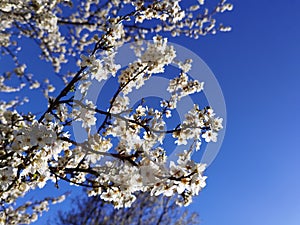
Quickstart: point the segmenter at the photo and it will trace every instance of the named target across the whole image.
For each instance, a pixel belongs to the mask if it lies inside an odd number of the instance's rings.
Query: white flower
[[[140,107],[139,105],[137,109],[136,107],[136,115],[142,117],[142,116],[146,116],[146,113],[145,113],[147,109],[144,107],[140,105]]]
[[[180,181],[175,181],[175,184],[179,185],[177,186],[177,190],[178,194],[180,194],[184,192],[186,190],[190,190],[190,179],[188,178],[181,178]]]
[[[204,188],[206,185],[206,181],[207,177],[205,176],[201,176],[201,175],[199,176],[195,174],[192,178],[191,183],[190,189],[192,193],[192,195],[198,195],[200,190]]]
[[[115,102],[114,100],[113,105],[110,111],[112,113],[117,114],[127,110],[128,108],[129,102],[129,98],[126,96],[122,96],[118,95],[115,99]]]
[[[202,133],[202,138],[204,138],[206,142],[212,142],[210,141],[215,142],[217,141],[217,135],[218,135],[217,133],[210,130],[208,131],[206,131],[203,135]]]
[[[174,189],[176,189],[172,186],[164,186],[163,192],[163,196],[164,195],[168,197],[172,197],[170,196],[174,195],[175,191]]]
[[[180,145],[186,145],[187,143],[187,141],[185,137],[181,136],[180,137],[179,136],[177,140],[175,140],[175,144]],[[180,132],[181,134],[184,132]]]
[[[11,167],[4,167],[6,168],[1,168],[0,171],[0,187],[1,191],[6,190],[10,184],[11,184],[14,179],[16,179],[16,169],[15,169]]]
[[[166,110],[165,112],[166,118],[170,118],[172,115],[170,110]]]
[[[96,60],[94,55],[93,55],[89,57],[85,56],[86,55],[81,55],[80,58],[82,59],[81,63],[81,67],[87,67],[92,66],[95,62]]]
[[[106,192],[103,192],[100,196],[103,200],[108,201],[116,201],[120,199],[120,194],[121,194],[118,188],[114,187],[109,187],[111,188],[108,188]]]
[[[82,127],[86,128],[90,128],[92,126],[96,124],[96,119],[95,114],[96,112],[94,111],[95,107],[95,106],[92,101],[90,101],[86,99],[85,104],[86,102],[86,107],[81,107],[83,106],[79,105],[79,110],[75,109],[73,109],[72,116],[78,121],[82,121]]]
[[[212,122],[212,128],[213,130],[218,131],[222,129],[223,129],[222,122],[223,122],[223,118],[221,118],[217,117],[219,118],[214,118]]]

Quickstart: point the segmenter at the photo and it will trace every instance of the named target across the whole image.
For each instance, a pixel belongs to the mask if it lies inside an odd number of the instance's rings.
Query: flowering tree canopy
[[[46,199],[39,202],[29,202],[20,206],[15,206],[15,201],[31,189],[43,188],[47,181],[52,181],[57,188],[62,180],[74,185],[86,187],[88,194],[113,203],[115,208],[130,207],[139,192],[148,192],[152,195],[177,196],[177,205],[188,205],[205,185],[206,178],[203,174],[206,166],[191,159],[193,151],[201,149],[201,142],[216,142],[218,133],[222,128],[222,121],[209,106],[202,108],[195,104],[186,115],[183,121],[169,129],[168,122],[182,97],[203,91],[203,82],[191,79],[188,75],[192,65],[192,60],[177,61],[175,48],[167,40],[182,35],[197,39],[200,36],[230,31],[230,27],[217,23],[216,16],[221,13],[232,10],[232,5],[222,0],[213,7],[205,7],[204,0],[192,1],[169,0],[137,1],[59,0],[1,0],[0,5],[0,32],[1,66],[0,91],[4,99],[0,101],[0,224],[28,224],[36,220],[41,212],[48,209],[49,203],[60,202],[64,197]],[[133,107],[131,103],[130,94],[145,85],[152,76],[166,73],[166,68],[172,64],[179,68],[178,73],[171,78],[167,90],[170,97],[161,100],[160,108],[152,107],[142,100]],[[51,77],[35,73],[29,64],[24,63],[21,47],[25,44],[39,46],[39,60],[48,62],[53,68],[52,75],[62,81],[51,83]],[[93,83],[106,81],[112,78],[116,79],[118,84],[109,101],[104,107],[89,99],[89,90]],[[130,42],[136,58],[124,67],[117,63],[115,58],[120,48]],[[180,153],[176,161],[169,161],[164,140],[165,135],[170,136],[176,145],[187,145],[186,150]],[[47,103],[46,108],[36,105],[38,113],[23,110],[25,105],[35,101],[34,97],[31,93],[41,93]],[[72,125],[79,122],[87,138],[79,140],[73,136]],[[33,58],[30,51],[26,54]]]

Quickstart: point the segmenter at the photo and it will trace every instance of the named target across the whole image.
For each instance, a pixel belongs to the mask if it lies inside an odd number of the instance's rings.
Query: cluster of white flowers
[[[101,153],[105,152],[104,153],[109,151],[112,147],[113,146],[110,139],[106,139],[98,134],[94,134],[96,135],[91,135],[88,139],[87,143],[85,143],[85,145],[86,146],[83,148],[87,150],[86,157],[87,162],[93,163],[97,163],[103,155]]]
[[[115,148],[117,153],[112,153],[109,157],[114,157],[124,162],[115,161],[106,163],[110,175],[104,177],[101,174],[103,167],[95,169],[101,178],[96,178],[97,185],[102,187],[88,193],[92,195],[101,194],[101,198],[108,201],[112,201],[117,208],[123,206],[128,207],[134,199],[133,193],[140,190],[145,191],[151,191],[151,193],[157,195],[162,194],[169,196],[177,193],[182,197],[178,200],[178,204],[188,205],[191,201],[193,195],[197,195],[201,189],[205,186],[205,176],[202,176],[205,166],[201,164],[194,163],[190,158],[190,152],[186,152],[180,156],[177,166],[172,161],[169,169],[164,168],[167,158],[164,148],[153,148],[158,143],[162,144],[165,130],[165,122],[162,118],[162,112],[140,105],[136,108],[133,114],[129,115],[131,111],[128,107],[129,103],[129,98],[125,95],[118,95],[111,102],[111,106],[109,110],[111,117],[109,126],[104,131],[102,135],[116,137],[120,140]],[[207,133],[213,130],[213,135],[222,128],[221,124],[222,120],[218,118],[214,118],[214,114],[210,108],[206,108],[201,111],[196,105],[186,116],[186,121],[172,132],[174,137],[178,139],[175,143],[180,144],[187,144],[187,140],[192,139],[196,142],[196,149],[200,149],[201,137],[208,141],[215,140],[206,138]],[[177,87],[172,86],[172,80],[170,90],[177,93],[177,102],[183,96],[202,90],[204,84],[194,81],[188,81],[187,76],[181,74],[182,78],[177,78]],[[119,77],[120,87],[123,87],[131,82],[135,83],[134,74],[142,69],[131,66],[136,64],[131,64],[128,69],[123,70]],[[102,149],[101,146],[85,147],[92,149],[92,154],[89,153],[88,158],[93,158],[93,164],[103,156],[108,154],[98,154],[98,157],[93,154],[97,153],[94,149]],[[179,63],[182,71],[189,72],[191,60],[188,60],[183,63]],[[108,153],[112,146],[110,140],[104,140],[108,147],[99,151]],[[172,62],[173,59],[165,64],[163,68]],[[166,107],[174,109],[176,107],[170,107],[167,103]],[[125,74],[130,77],[125,79]],[[168,48],[164,45],[164,49]]]
[[[88,128],[96,124],[96,119],[95,114],[96,112],[94,111],[95,107],[95,106],[92,101],[86,100],[85,103],[85,105],[80,104],[79,106],[78,104],[78,109],[76,109],[76,107],[77,105],[74,106],[72,113],[72,117],[77,121],[82,121],[82,127],[87,128]]]
[[[177,193],[182,197],[176,202],[180,205],[189,205],[192,200],[192,196],[198,195],[199,191],[207,185],[205,181],[207,177],[202,175],[207,165],[203,164],[198,164],[191,160],[191,151],[186,150],[180,154],[176,164],[173,162],[170,163],[169,177],[167,178],[167,182],[158,182],[155,186],[151,191],[152,194],[157,195],[163,194],[166,196],[171,196]]]
[[[62,180],[74,185],[85,186],[89,195],[99,195],[102,199],[112,202],[116,208],[129,207],[135,199],[135,192],[149,192],[153,195],[178,196],[178,204],[187,206],[205,185],[204,166],[191,160],[192,149],[200,150],[201,141],[212,142],[217,141],[218,132],[222,129],[222,118],[216,117],[212,109],[208,107],[201,109],[196,105],[187,113],[184,121],[174,128],[167,130],[170,126],[165,119],[172,117],[171,110],[175,110],[179,101],[186,96],[202,91],[204,86],[203,82],[189,79],[188,74],[192,61],[188,59],[184,62],[176,61],[176,52],[173,46],[168,44],[168,39],[163,37],[164,33],[169,33],[173,36],[184,35],[195,38],[201,35],[230,30],[227,26],[219,23],[219,29],[213,15],[232,10],[232,5],[223,0],[214,8],[210,10],[204,8],[204,0],[199,0],[185,8],[180,0],[153,1],[133,0],[115,0],[102,4],[98,1],[89,0],[78,3],[74,0],[74,5],[80,9],[68,10],[72,5],[72,1],[50,0],[1,0],[0,5],[0,47],[4,57],[10,57],[15,67],[0,76],[0,92],[14,92],[22,96],[25,84],[29,84],[28,90],[41,89],[48,101],[48,106],[41,114],[23,113],[19,107],[28,100],[15,99],[7,102],[0,100],[0,224],[28,224],[35,221],[42,211],[47,211],[50,202],[55,203],[64,199],[47,198],[43,201],[16,206],[14,203],[28,191],[44,187],[47,181],[53,181],[58,188]],[[162,100],[160,110],[152,107],[143,102],[131,109],[129,93],[145,85],[152,75],[165,72],[166,67],[172,64],[178,65],[180,71],[178,77],[171,78],[168,89],[171,98]],[[35,76],[29,74],[28,69],[19,57],[21,37],[29,37],[39,45],[41,52],[40,57],[50,62],[64,83],[63,87],[51,84],[50,78],[41,83]],[[119,87],[115,90],[107,108],[101,109],[93,102],[86,99],[91,83],[108,80],[111,76],[118,80]],[[192,143],[179,157],[177,161],[172,161],[168,164],[168,157],[164,141],[166,134],[174,138],[177,145],[187,145],[191,139]],[[115,56],[121,46],[134,40],[133,48],[137,58],[123,68],[115,62]],[[69,131],[74,121],[80,121],[87,132],[87,138],[79,143]],[[79,90],[82,95],[79,100],[75,99],[74,90]],[[154,38],[145,46],[143,41],[147,36]],[[74,73],[72,65],[77,68],[74,62],[78,62],[79,69]],[[18,87],[11,87],[12,81],[19,81]],[[62,65],[69,61],[68,67],[61,71]],[[56,90],[57,97],[48,96]],[[94,133],[92,127],[96,127],[98,132]],[[146,22],[154,19],[153,23]],[[58,72],[66,73],[61,76]]]
[[[146,77],[147,79],[147,76],[145,76],[147,69],[147,65],[143,65],[141,62],[137,61],[129,65],[128,68],[127,68],[121,72],[120,76],[118,76],[118,81],[122,86],[122,91],[125,95],[131,92],[133,87],[137,89],[141,87],[144,83]]]
[[[29,201],[22,205],[16,208],[10,206],[6,208],[3,208],[3,211],[0,211],[0,225],[15,224],[29,224],[34,222],[37,221],[39,215],[40,217],[44,211],[48,211],[49,207],[49,201],[53,204],[63,202],[66,196],[62,194],[62,196],[55,198],[47,198],[41,201],[33,202]]]
[[[173,46],[167,45],[167,39],[160,36],[155,36],[153,39],[153,44],[149,42],[146,51],[142,54],[141,58],[141,62],[143,63],[147,63],[149,67],[148,70],[152,73],[157,73],[164,72],[164,67],[172,62],[176,56],[175,50],[174,50]]]
[[[96,59],[94,55],[88,57],[84,55],[81,55],[82,63],[81,61],[81,66],[84,67],[89,67],[89,71],[91,75],[91,79],[95,79],[98,81],[107,80],[109,75],[115,76],[117,72],[120,68],[120,65],[114,63],[114,55],[116,55],[112,52],[108,52],[108,55],[104,56],[103,62],[102,60]]]
[[[180,5],[179,4],[180,1],[172,1],[166,0],[168,1],[160,2],[155,2],[154,4],[147,7],[146,10],[140,12],[138,16],[136,18],[136,22],[142,23],[145,20],[158,19],[164,21],[168,20],[173,22],[174,23],[175,23],[183,19],[185,15],[185,11],[181,9]],[[138,9],[145,5],[140,1],[136,1],[138,2],[133,2],[133,5]]]
[[[98,1],[90,1],[81,2],[81,10],[75,11],[67,16],[60,16],[69,8],[64,5],[71,7],[73,2],[69,1],[36,0],[34,1],[27,0],[23,1],[9,1],[5,0],[0,2],[1,16],[1,21],[0,30],[4,31],[0,36],[1,45],[7,46],[14,37],[16,32],[11,28],[16,28],[19,33],[26,36],[31,37],[41,38],[40,46],[42,50],[42,56],[53,64],[58,72],[61,68],[61,64],[67,62],[65,54],[73,56],[75,53],[78,57],[85,52],[87,46],[91,45],[95,40],[95,32],[99,36],[106,47],[122,45],[124,41],[136,36],[132,33],[138,33],[138,36],[143,36],[149,29],[153,32],[158,32],[162,30],[166,32],[170,32],[175,36],[182,34],[193,37],[216,32],[216,22],[210,14],[221,13],[232,10],[233,5],[223,0],[210,12],[203,8],[204,1],[198,1],[186,9],[181,7],[181,1],[154,1],[150,3],[146,1],[113,1],[106,4],[98,4]],[[144,29],[131,23],[135,21],[141,23],[145,20],[158,19],[162,23],[153,23],[154,28]],[[132,4],[136,10],[125,16],[117,16],[120,9],[128,7]],[[66,26],[71,31],[66,33],[59,30],[59,26]],[[219,31],[229,31],[228,26],[220,25]],[[66,48],[67,40],[70,40],[72,45]],[[35,23],[37,26],[26,26],[30,23]],[[121,22],[126,20],[126,28]],[[108,15],[113,15],[115,16],[108,19]],[[84,32],[88,29],[89,33]]]
[[[119,1],[121,0],[108,1],[107,4],[101,4],[97,1],[90,0],[78,3],[77,0],[66,0],[62,1],[58,0],[36,0],[12,1],[4,0],[0,2],[0,15],[1,19],[0,30],[0,44],[3,48],[3,53],[14,60],[16,70],[20,67],[19,56],[19,52],[21,51],[20,40],[23,36],[35,39],[41,50],[40,57],[52,64],[56,72],[60,72],[61,68],[64,63],[73,64],[68,58],[73,57],[78,61],[81,55],[89,55],[92,45],[96,44],[99,49],[108,50],[116,49],[123,44],[131,40],[137,41],[145,38],[147,33],[156,34],[164,32],[170,32],[173,36],[184,35],[194,38],[212,33],[216,33],[218,30],[223,32],[230,31],[231,28],[221,23],[218,26],[214,16],[217,13],[221,13],[232,10],[233,6],[225,0],[220,0],[216,7],[211,9],[204,8],[204,1],[196,1],[189,3],[189,7],[183,7],[186,3],[171,0],[150,2],[141,0],[135,1]],[[97,71],[90,76],[98,80],[105,80],[110,72],[113,76],[119,68],[118,65],[107,63],[102,60],[95,60],[91,69]],[[31,90],[40,87],[39,83],[28,78],[28,74],[24,73],[20,74],[14,69],[13,73],[22,78],[22,84],[29,82]],[[44,89],[44,93],[47,99],[50,91],[47,87],[55,87],[49,83],[49,86],[40,86]],[[19,91],[19,88],[12,88],[3,84],[2,89],[9,91]],[[155,18],[156,22],[143,26],[144,20],[153,20]],[[66,73],[62,78],[67,85],[70,74]],[[74,6],[78,6],[81,10],[68,10]],[[123,7],[130,12],[124,15],[122,11]],[[90,84],[88,80],[83,86],[87,89]],[[107,59],[109,54],[102,59]]]
[[[108,30],[109,30],[107,34],[105,35],[103,39],[106,43],[107,46],[112,46],[117,47],[117,46],[122,44],[122,39],[125,35],[125,33],[124,28],[122,24],[118,22],[118,19],[115,19],[115,21],[110,20],[112,21],[112,22]]]
[[[112,105],[110,112],[116,114],[122,113],[123,112],[127,110],[128,108],[129,102],[129,98],[126,96],[122,96],[118,95],[115,99],[115,100]]]
[[[168,103],[169,107],[172,109],[176,108],[177,104],[177,103],[182,97],[198,92],[202,91],[204,86],[204,82],[200,82],[196,80],[190,80],[188,79],[188,75],[185,73],[180,73],[179,77],[173,78],[170,82],[167,90],[171,93],[171,97],[169,102]]]
[[[13,10],[20,10],[24,5],[24,3],[22,2],[20,2],[16,0],[3,0],[2,2],[1,0],[0,6],[1,10],[3,10],[5,12],[11,12]]]
[[[0,211],[0,224],[28,224],[36,220],[38,214],[48,209],[43,206],[53,199],[52,197],[41,203],[30,203],[14,208],[13,206],[16,199],[25,195],[28,191],[37,187],[42,188],[49,179],[54,179],[51,175],[48,162],[52,160],[57,160],[61,151],[69,148],[70,144],[63,141],[58,137],[63,127],[60,125],[49,120],[39,124],[31,114],[21,116],[18,112],[9,109],[15,105],[17,101],[8,102],[1,102],[0,106],[0,163],[1,167],[0,180],[0,202],[4,211]],[[28,208],[32,208],[32,212],[26,212]],[[67,133],[60,136],[68,137]],[[52,118],[49,114],[45,118]]]
[[[46,181],[50,179],[50,172],[48,166],[48,160],[57,159],[60,152],[70,146],[65,144],[59,139],[57,133],[61,131],[62,127],[56,123],[48,122],[46,125],[38,123],[32,116],[21,116],[15,111],[11,111],[7,110],[1,114],[1,145],[3,150],[1,150],[1,164],[6,166],[2,168],[1,181],[1,200],[10,197],[12,201],[19,195],[23,195],[28,189],[33,189],[37,186],[41,188],[45,185]],[[23,181],[27,180],[29,181],[24,183]]]
[[[173,137],[178,139],[174,142],[180,145],[186,145],[189,139],[196,141],[196,150],[200,150],[201,137],[205,139],[206,143],[211,141],[216,142],[217,140],[217,132],[222,129],[222,120],[224,119],[217,117],[215,119],[213,111],[210,107],[200,110],[198,105],[194,105],[194,108],[188,112],[186,116],[186,120],[181,124],[180,128],[173,133]]]

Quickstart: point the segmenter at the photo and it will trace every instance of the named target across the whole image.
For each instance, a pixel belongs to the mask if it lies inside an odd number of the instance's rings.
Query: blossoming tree
[[[170,129],[166,129],[168,122],[180,99],[203,90],[203,82],[191,79],[188,75],[192,62],[188,59],[182,62],[177,60],[175,48],[169,44],[166,37],[175,38],[183,34],[196,39],[200,36],[229,31],[230,27],[218,24],[215,18],[220,13],[232,10],[232,5],[222,0],[213,7],[205,8],[204,1],[157,0],[149,1],[137,0],[129,1],[109,0],[105,1],[93,0],[82,1],[60,0],[1,0],[0,5],[0,33],[1,63],[0,89],[3,99],[0,103],[0,224],[28,224],[36,220],[41,212],[48,209],[48,205],[63,200],[64,196],[57,198],[50,197],[40,202],[28,202],[20,206],[15,206],[14,202],[28,191],[43,187],[49,180],[58,188],[62,180],[74,185],[86,187],[90,196],[98,196],[102,199],[113,203],[116,208],[129,207],[136,200],[136,193],[148,192],[152,195],[177,196],[177,205],[188,205],[205,185],[204,164],[193,161],[191,157],[194,150],[199,150],[202,141],[216,142],[218,132],[222,127],[222,118],[217,117],[209,106],[204,108],[194,105],[186,115],[184,120]],[[133,107],[130,106],[129,94],[145,85],[152,76],[165,73],[165,68],[174,63],[179,69],[178,74],[171,78],[167,89],[170,97],[161,101],[161,107],[155,108],[142,101]],[[64,85],[51,82],[51,77],[33,73],[30,67],[21,56],[25,39],[27,45],[36,45],[40,48],[39,60],[48,62],[53,68],[53,76],[58,77]],[[114,77],[118,84],[107,106],[102,108],[87,97],[91,85],[95,82],[105,81]],[[131,43],[136,56],[134,60],[123,68],[114,60],[118,50],[127,43]],[[169,162],[163,139],[167,135],[172,137],[176,145],[187,145],[186,150],[180,153],[177,160]],[[38,90],[44,95],[47,107],[39,107],[39,113],[24,111],[22,107],[34,100],[33,92]],[[73,136],[72,125],[79,120],[86,134],[85,140],[78,140]],[[145,45],[143,40],[153,39]],[[75,97],[75,93],[80,93],[80,97]],[[28,99],[24,97],[26,93],[30,95]],[[27,55],[32,55],[29,48]]]

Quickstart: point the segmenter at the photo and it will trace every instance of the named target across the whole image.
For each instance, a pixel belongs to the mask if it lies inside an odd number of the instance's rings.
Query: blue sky
[[[300,32],[299,28],[300,16],[299,12],[300,2],[295,0],[281,1],[253,0],[255,1],[232,1],[235,7],[233,12],[225,17],[225,21],[232,25],[233,29],[231,33],[209,37],[199,40],[198,46],[198,53],[214,72],[221,86],[225,97],[227,109],[227,126],[226,135],[220,153],[207,171],[208,178],[207,186],[193,206],[199,212],[203,225],[255,225],[259,224],[270,225],[296,225],[300,223],[300,164],[299,141],[300,133],[299,129],[300,97],[299,82],[300,62]]]
[[[226,135],[220,152],[215,160],[210,166],[206,173],[208,177],[207,186],[195,200],[190,209],[198,212],[203,225],[300,225],[300,154],[299,149],[300,101],[299,79],[300,65],[300,16],[299,12],[300,1],[296,0],[278,1],[263,0],[241,1],[233,0],[234,11],[220,17],[225,24],[229,24],[234,28],[230,33],[208,36],[195,41],[185,38],[178,38],[172,41],[191,49],[203,59],[215,74],[220,84],[226,101],[227,113],[227,126]],[[37,224],[45,224],[43,217]]]

